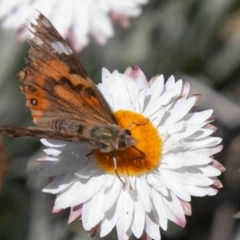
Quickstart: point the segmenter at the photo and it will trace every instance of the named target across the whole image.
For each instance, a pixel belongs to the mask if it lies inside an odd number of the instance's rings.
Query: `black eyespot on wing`
[[[38,101],[34,98],[33,97],[30,101],[32,105],[37,106],[38,105]]]
[[[30,85],[29,84],[29,88],[28,86],[30,92],[36,92],[37,90],[34,86]]]

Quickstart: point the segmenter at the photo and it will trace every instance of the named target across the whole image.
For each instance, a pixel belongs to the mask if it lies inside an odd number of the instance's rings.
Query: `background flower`
[[[135,156],[131,149],[123,150],[127,155],[115,151],[118,166],[117,169],[121,179],[121,182],[113,172],[111,154],[102,153],[92,154],[87,161],[86,156],[91,151],[86,144],[54,141],[42,139],[42,143],[49,147],[44,151],[49,155],[39,160],[41,163],[37,168],[41,175],[50,178],[50,183],[42,190],[48,193],[57,194],[53,211],[57,213],[66,208],[71,208],[69,222],[76,220],[81,220],[85,230],[90,231],[91,236],[99,235],[103,238],[110,233],[116,225],[118,239],[127,239],[133,234],[138,238],[146,239],[150,238],[160,240],[160,227],[166,231],[169,219],[183,228],[186,223],[185,215],[191,215],[191,196],[198,196],[215,195],[222,186],[221,182],[217,178],[225,169],[220,163],[213,159],[212,155],[222,150],[221,138],[209,136],[217,129],[210,124],[213,111],[192,112],[193,107],[198,103],[199,96],[188,97],[190,87],[188,83],[183,84],[182,80],[176,81],[173,76],[168,79],[164,86],[164,79],[162,75],[154,77],[148,82],[146,77],[138,66],[134,70],[129,67],[123,75],[116,71],[111,74],[107,69],[103,69],[102,76],[102,83],[98,86],[114,112],[120,126],[127,128],[131,122],[141,122],[147,119],[149,123],[131,128],[132,135],[137,141],[135,146],[145,153],[145,158],[134,161]]]
[[[141,5],[146,3],[148,0],[60,0],[62,1],[52,0],[47,1],[39,0],[30,1],[26,0],[14,0],[16,1],[0,0],[0,18],[4,16],[3,26],[7,28],[18,28],[17,38],[20,40],[26,39],[28,32],[24,26],[27,26],[32,19],[35,11],[37,10],[44,14],[64,37],[69,39],[75,51],[79,51],[89,43],[89,35],[92,35],[99,44],[102,45],[106,43],[108,38],[113,37],[114,31],[112,21],[120,23],[121,26],[125,28],[129,26],[129,17],[138,17],[141,13]]]

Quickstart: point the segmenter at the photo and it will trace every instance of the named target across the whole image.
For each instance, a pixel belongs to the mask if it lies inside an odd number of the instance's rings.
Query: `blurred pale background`
[[[93,80],[99,82],[101,78],[101,68],[105,67],[112,71],[117,68],[121,73],[128,66],[139,65],[149,78],[159,73],[163,73],[167,77],[173,74],[177,77],[190,82],[192,87],[191,93],[203,93],[198,109],[214,108],[216,119],[215,124],[218,128],[216,134],[224,139],[224,150],[215,157],[228,169],[220,178],[223,182],[224,188],[220,190],[217,196],[192,199],[193,216],[187,218],[187,226],[183,229],[169,222],[168,232],[161,231],[163,240],[240,240],[240,221],[233,218],[234,213],[240,210],[240,64],[240,0],[152,0],[149,4],[143,7],[143,14],[138,18],[131,20],[131,29],[123,30],[115,25],[116,35],[105,47],[100,47],[93,41],[79,56]],[[1,156],[0,163],[0,182],[1,186],[0,199],[0,240],[66,240],[89,239],[86,232],[82,231],[79,221],[67,226],[68,209],[56,215],[51,213],[54,197],[41,192],[47,181],[37,175],[34,169],[35,164],[34,159],[44,154],[38,139],[16,139],[4,138],[4,144],[0,143]],[[19,83],[14,76],[25,66],[24,59],[27,55],[29,44],[16,42],[15,31],[0,29],[0,125],[27,126],[32,125],[30,113],[25,104],[24,96],[18,92]],[[3,170],[9,164],[7,173],[2,181]],[[116,235],[113,233],[105,239],[116,239]]]

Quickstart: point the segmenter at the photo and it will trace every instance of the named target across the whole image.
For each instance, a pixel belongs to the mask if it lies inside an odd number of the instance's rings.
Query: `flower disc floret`
[[[120,110],[113,113],[116,119],[120,126],[124,129],[130,127],[131,134],[133,138],[137,140],[137,142],[135,145],[136,148],[131,147],[131,146],[123,150],[114,150],[114,154],[116,158],[117,162],[117,170],[119,175],[137,175],[150,172],[154,170],[159,164],[161,159],[162,145],[162,141],[157,130],[149,120],[142,115],[131,111],[125,110]],[[108,173],[115,174],[113,166],[113,161],[111,153],[103,153],[98,150],[95,154],[98,165],[102,168]]]

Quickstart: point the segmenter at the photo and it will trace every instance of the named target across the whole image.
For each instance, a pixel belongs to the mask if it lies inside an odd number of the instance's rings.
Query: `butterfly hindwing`
[[[47,129],[41,129],[37,127],[24,128],[1,126],[0,129],[0,134],[3,135],[11,137],[20,137],[24,136],[29,137],[36,137],[48,139],[54,139],[63,141],[80,142],[84,143],[85,142],[94,146],[97,148],[99,148],[103,149],[107,147],[107,145],[101,141],[97,141],[93,139],[86,137],[80,135],[76,133],[56,131],[52,131]]]

